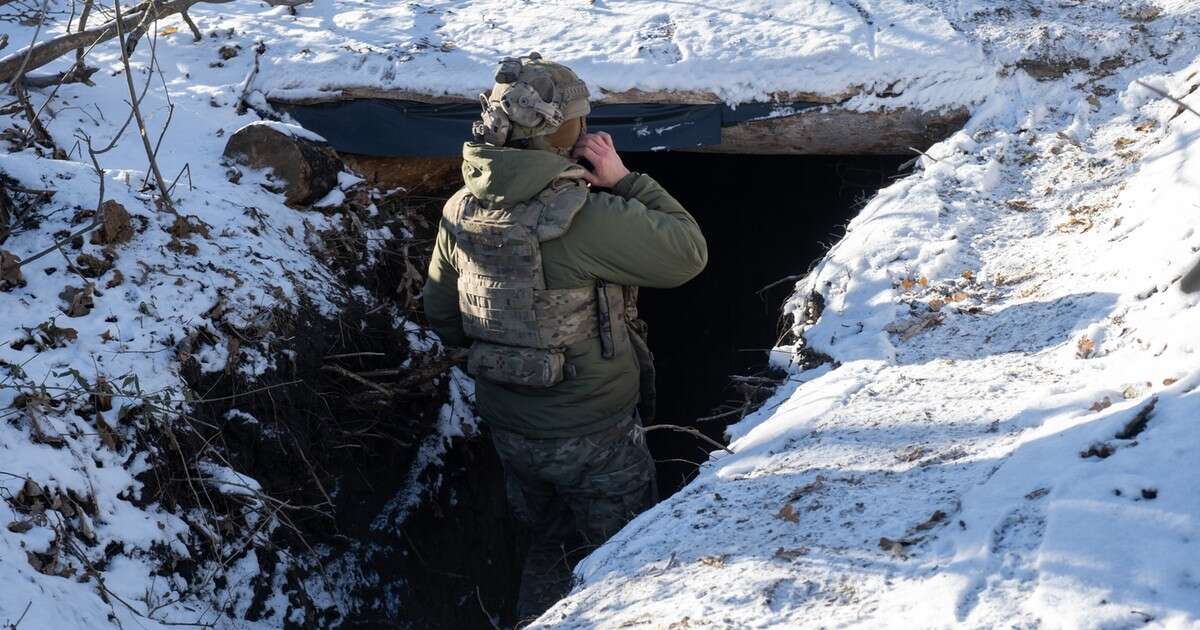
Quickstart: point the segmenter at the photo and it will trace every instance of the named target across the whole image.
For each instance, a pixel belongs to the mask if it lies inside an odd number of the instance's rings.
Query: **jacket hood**
[[[572,161],[548,151],[515,149],[470,142],[464,144],[462,171],[465,186],[472,195],[481,200],[498,205],[512,205],[526,201],[534,197],[566,170],[576,166]]]

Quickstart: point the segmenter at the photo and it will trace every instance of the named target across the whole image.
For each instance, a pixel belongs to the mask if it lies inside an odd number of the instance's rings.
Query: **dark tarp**
[[[277,108],[289,114],[302,126],[324,137],[339,152],[373,156],[457,156],[460,152],[462,143],[470,138],[471,124],[479,115],[479,106],[475,104],[435,104],[381,99],[356,99],[335,102],[305,105],[276,104]],[[651,151],[699,147],[721,143],[721,127],[759,118],[791,113],[818,106],[814,103],[749,103],[732,108],[726,105],[628,104],[594,105],[588,119],[589,131],[605,131],[612,135],[617,146],[624,151]]]

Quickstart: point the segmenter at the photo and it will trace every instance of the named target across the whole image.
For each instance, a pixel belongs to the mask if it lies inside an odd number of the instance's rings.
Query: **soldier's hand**
[[[577,158],[584,158],[590,163],[592,168],[584,174],[584,179],[593,186],[607,188],[612,188],[623,178],[629,174],[629,170],[625,167],[615,148],[611,136],[604,132],[584,134],[576,144],[573,151],[573,156]]]

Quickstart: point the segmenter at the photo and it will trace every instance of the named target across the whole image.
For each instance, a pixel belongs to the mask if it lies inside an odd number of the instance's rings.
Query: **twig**
[[[45,20],[45,16],[48,8],[49,0],[44,0],[39,13],[38,21],[33,35],[32,40],[15,73],[7,78],[10,84],[10,91],[15,85],[24,74],[33,56],[37,41]]]
[[[25,617],[32,604],[31,599],[27,604],[19,618],[14,622],[10,625],[10,630],[16,630]]]
[[[39,259],[55,251],[61,250],[62,245],[66,244],[75,238],[82,236],[95,229],[101,226],[102,222],[100,219],[101,215],[98,211],[93,222],[81,229],[55,242],[50,246],[27,258],[20,261],[17,266],[22,267]]]
[[[380,352],[371,352],[359,352],[327,355],[322,358],[325,360],[331,360],[366,356],[379,357],[386,356],[386,353]]]
[[[1178,98],[1171,95],[1167,92],[1144,82],[1138,78],[1135,82],[1147,89],[1175,103],[1180,107],[1185,109],[1198,116],[1200,116],[1200,111],[1198,111]]]
[[[133,81],[128,52],[126,48],[126,41],[119,0],[114,0],[115,22],[119,40],[123,67],[130,98],[130,105],[137,123],[139,132],[149,163],[150,168],[154,175],[163,203],[171,213],[175,214],[175,209],[171,201],[166,181],[162,178],[140,109],[138,105],[138,96]],[[146,16],[150,15],[152,11],[147,11]]]
[[[85,30],[87,22],[94,4],[94,0],[85,0],[85,3],[80,15],[79,23],[77,31],[81,32]],[[81,45],[76,50],[76,61],[77,65],[82,63],[85,53],[84,47]]]
[[[335,365],[322,365],[320,369],[323,371],[333,372],[351,379],[363,385],[375,390],[388,396],[392,396],[396,393],[391,389],[378,383],[373,382],[339,366]]]
[[[655,430],[665,429],[690,434],[710,444],[731,454],[736,454],[729,447],[718,442],[708,437],[698,430],[694,428],[670,424],[657,424],[644,427],[643,430],[647,432]]]
[[[483,602],[479,586],[476,584],[476,589],[477,600],[480,608],[494,630],[501,630],[500,626],[496,622],[494,618],[487,609]]]
[[[192,32],[194,42],[200,42],[203,38],[202,34],[188,13],[186,9],[180,12],[180,15],[182,19]]]
[[[912,151],[916,153],[920,156],[926,157],[935,162],[939,162],[941,161],[925,152],[915,148],[916,147],[907,147]]]
[[[22,86],[33,89],[40,89],[53,86],[74,83],[91,84],[91,76],[98,72],[99,68],[93,67],[81,67],[77,65],[71,69],[53,75],[25,76],[22,81]]]
[[[172,182],[168,190],[173,191],[179,180],[184,174],[186,172],[188,176],[188,181],[189,191],[194,190],[194,188],[191,177],[190,163],[185,163],[185,164]]]
[[[262,41],[258,41],[254,49],[255,55],[253,67],[244,79],[241,88],[238,104],[235,111],[239,115],[245,114],[250,107],[247,98],[254,79],[260,70],[260,59],[266,50],[266,46]]]
[[[694,422],[707,422],[721,419],[736,415],[743,416],[749,411],[751,407],[750,403],[747,403],[742,406],[733,410],[708,416],[697,418]]]
[[[756,293],[760,295],[770,289],[781,284],[791,281],[796,281],[804,278],[804,275],[790,275],[773,282],[757,290]]]
[[[32,56],[33,51],[45,21],[49,0],[44,0],[39,12],[37,24],[29,48],[16,72],[9,80],[9,90],[15,94],[25,112],[30,124],[30,128],[39,143],[53,147],[53,141],[48,132],[41,124],[29,100],[23,85],[24,74]]]

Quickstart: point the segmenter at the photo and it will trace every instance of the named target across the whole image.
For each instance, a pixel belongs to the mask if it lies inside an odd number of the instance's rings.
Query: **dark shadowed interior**
[[[697,278],[677,289],[641,291],[640,311],[650,325],[650,342],[658,372],[658,423],[695,426],[695,419],[710,416],[723,403],[740,404],[744,397],[730,385],[729,375],[759,374],[766,367],[766,350],[775,345],[781,333],[780,308],[795,282],[783,282],[763,292],[759,289],[788,276],[803,274],[842,233],[846,223],[879,188],[888,185],[907,156],[860,157],[724,155],[668,152],[660,153],[631,153],[624,156],[628,168],[652,175],[694,215],[707,238],[710,264]],[[651,449],[658,461],[660,493],[665,496],[679,489],[696,468],[680,460],[703,461],[712,447],[691,436],[668,430],[656,430],[648,434]],[[719,439],[733,417],[699,424],[708,436]]]

